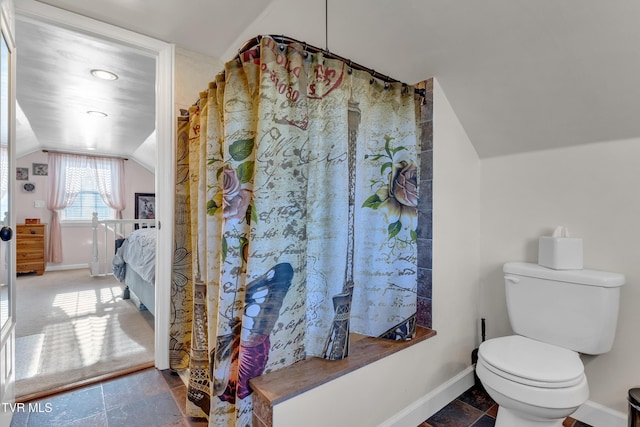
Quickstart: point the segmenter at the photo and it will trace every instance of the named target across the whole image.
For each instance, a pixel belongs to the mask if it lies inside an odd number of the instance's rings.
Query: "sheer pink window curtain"
[[[89,169],[93,170],[95,174],[98,190],[106,205],[117,211],[117,218],[123,217],[121,211],[125,208],[124,185],[124,160],[118,159],[50,152],[48,156],[49,170],[49,186],[47,200],[47,207],[52,213],[48,253],[48,262],[59,263],[63,261],[62,246],[62,237],[60,221],[60,212],[67,207],[72,205],[80,191],[84,170]]]
[[[103,200],[107,206],[116,211],[116,219],[122,219],[122,212],[126,206],[124,184],[124,160],[119,158],[90,157],[90,164],[96,174],[96,181],[98,190]]]

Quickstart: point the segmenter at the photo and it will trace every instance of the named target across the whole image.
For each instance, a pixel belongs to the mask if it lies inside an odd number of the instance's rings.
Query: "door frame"
[[[175,46],[171,44],[99,21],[32,0],[22,0],[16,3],[16,19],[26,18],[35,20],[129,46],[144,52],[156,58],[156,168],[155,173],[157,232],[156,262],[155,273],[156,280],[155,293],[156,304],[155,325],[155,366],[159,369],[169,369],[169,338],[171,270],[173,251],[174,195],[169,189],[175,188],[175,153],[173,149],[174,129],[174,62]]]
[[[16,302],[16,283],[15,267],[16,241],[15,236],[7,242],[2,242],[5,247],[5,259],[0,261],[5,264],[5,272],[7,281],[6,285],[9,291],[8,306],[8,317],[3,324],[0,324],[0,382],[0,402],[3,406],[0,410],[0,424],[5,425],[11,421],[13,413],[11,409],[4,405],[15,403],[15,332],[16,316],[15,312]],[[0,28],[10,54],[8,71],[9,75],[8,88],[8,131],[7,150],[8,160],[7,164],[8,206],[7,218],[9,227],[15,231],[16,227],[15,214],[15,151],[16,145],[15,140],[16,130],[15,106],[16,84],[16,54],[14,29],[5,9],[0,7]],[[4,276],[0,281],[4,281]]]

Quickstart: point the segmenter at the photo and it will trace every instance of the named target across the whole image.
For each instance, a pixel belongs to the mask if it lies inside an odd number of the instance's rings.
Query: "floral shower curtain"
[[[188,119],[180,118],[178,129],[178,166],[176,246],[173,279],[171,358],[173,369],[189,368],[188,407],[192,416],[209,416],[209,425],[251,425],[251,393],[249,379],[311,356],[337,360],[348,355],[348,332],[400,340],[411,339],[415,332],[417,265],[417,212],[419,147],[413,86],[381,83],[366,72],[350,69],[347,63],[306,52],[301,44],[282,45],[265,36],[257,47],[242,53],[237,60],[231,61],[189,112]]]

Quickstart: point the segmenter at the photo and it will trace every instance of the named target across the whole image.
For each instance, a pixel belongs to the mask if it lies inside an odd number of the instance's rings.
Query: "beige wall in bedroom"
[[[49,223],[51,219],[51,212],[45,207],[39,209],[34,206],[36,201],[43,201],[46,207],[48,180],[48,176],[33,176],[32,163],[47,163],[47,153],[38,151],[16,159],[16,167],[29,168],[29,177],[27,181],[20,180],[16,181],[15,201],[16,209],[16,223],[24,223],[25,218],[39,218],[42,223]],[[87,266],[90,261],[92,250],[91,244],[92,234],[90,223],[85,226],[76,224],[72,225],[62,225],[63,244],[63,262],[59,264],[48,264],[46,269],[54,269],[75,268]],[[123,218],[134,218],[134,193],[155,193],[155,178],[153,173],[149,171],[133,160],[127,160],[125,164],[125,189],[127,206],[123,213]],[[27,193],[22,190],[22,185],[27,182],[34,183],[36,188],[32,193]]]

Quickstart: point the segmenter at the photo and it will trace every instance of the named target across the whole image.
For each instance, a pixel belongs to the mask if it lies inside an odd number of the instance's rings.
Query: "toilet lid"
[[[570,350],[524,337],[513,335],[489,340],[481,344],[478,354],[487,368],[496,374],[520,383],[536,386],[553,388],[568,387],[579,383],[584,375],[584,367],[577,353]]]

